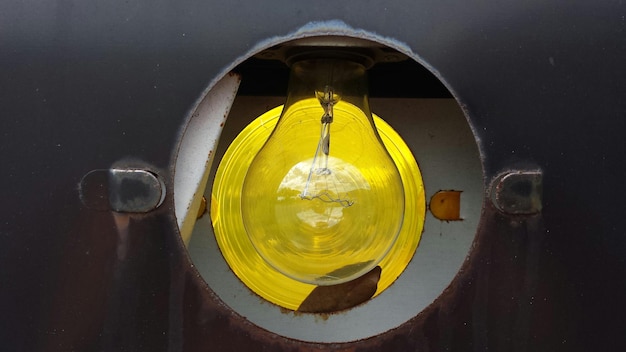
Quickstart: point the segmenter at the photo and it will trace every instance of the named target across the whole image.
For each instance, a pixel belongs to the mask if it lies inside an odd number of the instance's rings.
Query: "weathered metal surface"
[[[159,180],[157,175],[147,170],[129,169],[102,169],[90,171],[81,179],[79,192],[82,203],[88,208],[96,210],[135,213],[147,213],[157,208],[162,202],[166,192],[164,184]]]
[[[504,173],[500,175],[492,182],[490,195],[491,200],[498,209],[503,212],[510,215],[529,215],[539,213],[542,208],[542,174],[540,170],[525,171],[517,170]]]
[[[2,185],[0,229],[0,339],[5,350],[298,351],[545,350],[626,350],[626,306],[621,303],[626,293],[626,239],[622,213],[623,149],[626,67],[625,4],[618,2],[470,2],[458,1],[336,2],[332,8],[316,2],[284,1],[250,3],[189,1],[171,3],[139,0],[134,2],[6,1],[0,5],[0,86]],[[465,267],[438,300],[411,321],[394,330],[363,341],[332,345],[304,343],[275,336],[254,326],[222,304],[195,273],[178,236],[171,191],[172,158],[188,112],[207,85],[243,59],[254,45],[306,26],[332,20],[403,43],[442,79],[466,111],[481,147],[487,181],[520,161],[540,166],[543,172],[543,207],[541,213],[513,220],[486,202],[475,248]],[[128,156],[154,164],[168,189],[163,205],[148,214],[118,214],[87,209],[81,202],[76,188],[84,174]]]

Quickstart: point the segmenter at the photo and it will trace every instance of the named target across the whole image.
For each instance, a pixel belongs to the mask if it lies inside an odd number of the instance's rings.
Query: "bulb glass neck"
[[[291,73],[285,110],[289,109],[291,105],[304,99],[313,98],[319,99],[323,107],[327,108],[329,103],[334,105],[340,101],[349,103],[362,110],[369,120],[372,120],[368,99],[367,77],[365,66],[358,62],[334,58],[317,58],[315,59],[306,59],[295,62],[291,65]],[[327,100],[325,106],[323,100]]]

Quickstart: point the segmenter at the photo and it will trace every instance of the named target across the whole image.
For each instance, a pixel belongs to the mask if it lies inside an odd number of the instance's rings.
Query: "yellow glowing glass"
[[[318,160],[314,159],[316,148],[319,144],[320,117],[324,112],[316,98],[300,100],[284,112],[271,136],[251,164],[245,179],[242,194],[242,215],[247,232],[256,249],[267,262],[286,275],[299,281],[319,285],[339,284],[363,275],[377,265],[394,243],[402,223],[404,211],[404,193],[399,173],[361,110],[348,103],[339,102],[335,106],[329,155],[320,153]]]
[[[257,251],[275,269],[292,278],[307,283],[327,286],[340,284],[358,278],[374,268],[395,242],[404,216],[404,191],[399,173],[376,131],[367,98],[366,68],[356,56],[349,60],[332,56],[340,53],[316,53],[291,63],[287,100],[275,129],[253,160],[244,179],[241,204],[242,217],[246,231]]]
[[[242,282],[258,295],[269,301],[285,308],[295,310],[316,286],[290,277],[272,267],[258,252],[247,233],[241,214],[242,208],[241,198],[244,180],[254,157],[261,148],[274,128],[282,110],[281,105],[260,116],[245,128],[232,143],[224,155],[215,176],[211,204],[211,216],[217,241],[226,261]],[[380,118],[374,116],[375,125],[382,140],[399,172],[405,195],[404,200],[404,218],[397,237],[390,249],[378,264],[382,269],[382,275],[378,285],[377,294],[391,285],[408,264],[417,247],[423,227],[425,210],[425,203],[422,179],[416,162],[409,149],[398,134]]]

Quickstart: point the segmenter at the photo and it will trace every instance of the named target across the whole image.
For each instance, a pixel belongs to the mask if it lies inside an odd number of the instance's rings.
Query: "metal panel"
[[[625,4],[620,2],[556,1],[497,2],[493,1],[346,1],[329,4],[301,1],[247,2],[182,1],[77,2],[5,1],[0,5],[0,149],[2,193],[0,227],[0,339],[5,350],[199,350],[238,351],[254,349],[277,351],[314,350],[402,351],[421,350],[625,350],[626,306],[620,303],[626,294],[626,237],[622,218],[626,67]],[[543,170],[543,210],[531,217],[508,217],[486,201],[475,249],[461,274],[434,304],[405,324],[382,335],[349,344],[320,345],[279,338],[246,322],[218,300],[194,272],[178,234],[171,191],[174,152],[190,110],[206,87],[258,48],[314,22],[334,28],[352,28],[402,43],[436,73],[461,104],[472,123],[484,157],[485,186],[501,172],[517,167]],[[168,192],[161,206],[148,214],[121,214],[85,208],[80,201],[77,184],[88,171],[108,168],[149,170],[164,183]]]

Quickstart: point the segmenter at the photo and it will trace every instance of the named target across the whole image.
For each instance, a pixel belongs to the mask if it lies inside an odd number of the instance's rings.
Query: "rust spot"
[[[281,313],[284,314],[289,314],[296,313],[293,315],[298,315],[297,312],[294,311],[283,307],[282,306],[278,306],[280,310]]]

